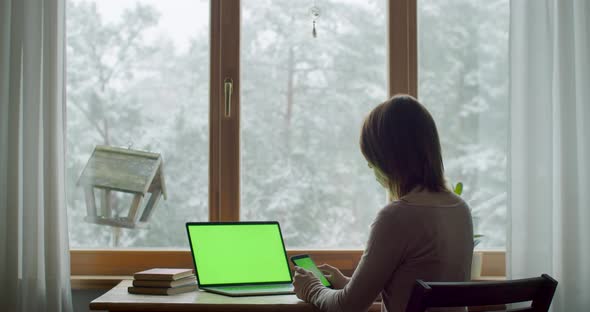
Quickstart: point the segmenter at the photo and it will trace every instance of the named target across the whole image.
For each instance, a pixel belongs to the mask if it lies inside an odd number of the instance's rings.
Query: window
[[[107,0],[95,1],[69,0],[67,5],[67,184],[70,243],[71,248],[167,247],[186,247],[184,223],[188,220],[205,222],[208,218],[208,208],[209,84],[209,1],[178,0],[170,1],[149,0],[135,1]],[[164,161],[164,172],[168,194],[168,200],[161,200],[151,218],[147,229],[124,229],[84,222],[86,207],[83,190],[75,184],[96,145],[113,145],[161,153]],[[130,196],[111,196],[110,201],[114,216],[126,216],[131,203]],[[104,203],[104,192],[96,192],[98,206]]]
[[[223,214],[208,216],[208,198],[209,98],[209,48],[207,36],[209,26],[203,12],[209,12],[207,1],[92,1],[70,0],[67,7],[68,61],[68,194],[71,246],[75,248],[118,247],[185,247],[184,221],[224,220]],[[291,248],[362,248],[368,234],[368,227],[376,211],[385,204],[385,193],[376,183],[358,148],[358,132],[363,116],[377,103],[387,97],[386,1],[346,1],[321,3],[316,25],[317,38],[312,35],[311,4],[286,1],[243,1],[241,5],[241,77],[233,76],[237,90],[239,77],[244,82],[235,105],[241,100],[241,204],[239,219],[245,220],[278,219],[282,224],[287,246]],[[122,229],[86,223],[84,193],[75,183],[94,147],[99,144],[121,146],[161,153],[164,159],[168,199],[160,202],[146,229]],[[125,216],[131,201],[130,197],[111,195],[109,202],[116,216]],[[104,192],[97,191],[98,206],[107,202]],[[235,196],[221,186],[221,198]],[[231,142],[221,139],[220,148],[237,140]],[[222,163],[227,152],[216,156]],[[191,12],[202,12],[195,19]],[[219,6],[232,4],[218,1]],[[237,36],[227,31],[227,36]]]
[[[326,249],[318,253],[352,269],[360,254],[342,249],[362,250],[374,213],[386,203],[386,195],[374,179],[357,145],[362,118],[378,103],[395,93],[414,93],[431,109],[439,127],[449,183],[465,182],[465,197],[473,205],[477,231],[486,236],[482,247],[504,247],[504,237],[500,230],[505,216],[505,134],[497,130],[507,123],[505,74],[508,6],[499,1],[475,5],[465,1],[371,0],[296,1],[280,0],[202,1],[192,0],[67,0],[67,107],[68,111],[67,184],[71,248],[186,248],[185,221],[280,220],[288,249]],[[119,229],[85,222],[86,211],[83,190],[75,184],[95,145],[105,144],[162,153],[168,198],[160,202],[146,229]],[[120,196],[109,199],[116,215],[124,215],[131,199]],[[101,269],[92,272],[128,275],[134,267],[130,265],[115,270]],[[317,38],[312,35],[313,21],[311,7],[321,9],[315,23]],[[456,10],[474,15],[459,24]],[[117,257],[117,251],[99,251],[101,257]],[[232,82],[232,94],[225,93],[225,80]],[[178,253],[179,264],[187,260],[186,253]],[[82,270],[72,270],[73,274],[92,274]],[[142,259],[143,266],[152,259]]]
[[[291,248],[343,248],[362,249],[368,237],[368,228],[377,211],[386,204],[385,192],[380,188],[359,149],[358,140],[362,119],[374,105],[387,98],[386,43],[386,1],[317,1],[321,11],[316,24],[316,39],[312,34],[311,2],[280,0],[266,1],[242,1],[241,50],[242,71],[241,108],[241,194],[240,219],[245,220],[280,220],[286,247]]]
[[[442,145],[447,179],[451,183],[464,182],[464,197],[472,208],[475,232],[484,235],[480,248],[504,248],[507,198],[507,175],[508,101],[508,44],[509,2],[505,0],[478,2],[462,0],[432,1],[420,0],[418,4],[418,56],[419,98],[428,107],[437,123]]]

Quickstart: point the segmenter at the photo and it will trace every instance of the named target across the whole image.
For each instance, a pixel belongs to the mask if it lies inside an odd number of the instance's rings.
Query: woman
[[[336,268],[326,265],[319,266],[336,289],[325,288],[312,273],[302,268],[297,268],[294,277],[295,292],[299,298],[313,304],[323,311],[365,311],[380,294],[382,298],[382,310],[393,312],[404,312],[416,279],[428,281],[469,281],[473,244],[473,234],[471,214],[468,206],[461,198],[453,194],[445,185],[443,164],[438,133],[433,119],[425,107],[409,95],[397,95],[373,109],[364,122],[360,138],[360,148],[375,174],[377,181],[389,191],[391,202],[379,211],[372,225],[366,248],[359,264],[351,278],[346,277]]]

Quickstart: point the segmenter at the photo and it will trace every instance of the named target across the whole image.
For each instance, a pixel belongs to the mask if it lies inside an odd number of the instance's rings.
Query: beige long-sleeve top
[[[402,200],[392,202],[380,210],[372,225],[366,248],[360,262],[348,284],[342,290],[327,289],[317,282],[309,286],[307,300],[323,311],[366,311],[380,293],[382,297],[382,311],[397,312],[404,312],[416,279],[428,281],[469,281],[473,247],[473,231],[471,215],[468,205],[458,197],[451,193],[414,192]]]

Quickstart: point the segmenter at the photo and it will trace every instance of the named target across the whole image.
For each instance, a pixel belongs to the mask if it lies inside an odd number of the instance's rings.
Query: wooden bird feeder
[[[161,195],[166,199],[166,190],[163,173],[163,162],[160,154],[108,146],[96,146],[78,181],[78,185],[84,188],[87,213],[85,221],[93,223],[131,229],[145,226],[156,207]],[[132,202],[126,217],[113,217],[111,202],[111,192],[118,192],[129,193],[133,195]],[[99,214],[96,206],[95,193],[96,188],[104,190]],[[149,198],[144,207],[143,202],[149,192]]]

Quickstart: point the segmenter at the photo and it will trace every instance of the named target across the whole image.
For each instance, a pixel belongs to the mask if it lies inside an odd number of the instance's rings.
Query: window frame
[[[209,205],[211,221],[239,221],[240,215],[240,99],[240,29],[241,25],[240,14],[240,0],[211,1],[211,31],[210,122]],[[389,97],[398,93],[406,93],[418,98],[417,89],[418,82],[417,45],[417,0],[387,0],[387,86]],[[226,77],[233,78],[233,94],[231,98],[231,117],[225,117],[224,104],[223,84]]]
[[[223,0],[219,1],[211,1],[210,36],[210,148],[209,173],[209,221],[239,221],[240,191],[240,54],[240,0]],[[231,96],[231,117],[225,117],[225,100],[223,84],[226,78],[231,78],[233,82],[233,88]]]
[[[71,263],[71,281],[73,289],[108,289],[114,287],[122,280],[131,279],[134,272],[156,267],[193,267],[192,255],[189,250],[175,249],[152,250],[142,249],[105,249],[101,250],[91,249],[77,249],[70,251]],[[351,276],[360,261],[363,250],[287,250],[288,257],[298,254],[309,254],[319,263],[327,263],[337,267],[346,275]],[[501,280],[506,276],[505,251],[498,250],[496,251],[482,251],[482,268],[481,277],[477,280]]]
[[[240,213],[240,52],[240,0],[210,1],[210,76],[209,137],[209,221],[239,221]],[[73,289],[104,289],[112,287],[122,279],[128,278],[135,272],[154,267],[193,267],[192,258],[188,249],[70,249],[72,284]],[[388,94],[407,93],[418,98],[417,29],[417,0],[388,0],[387,17],[387,76]],[[289,255],[305,253],[312,255],[316,261],[329,263],[340,268],[346,274],[351,274],[357,266],[362,254],[363,250],[288,250]],[[482,276],[505,276],[505,251],[484,251]],[[231,99],[231,117],[225,117],[224,107],[223,80],[230,76],[233,80],[233,95]]]

